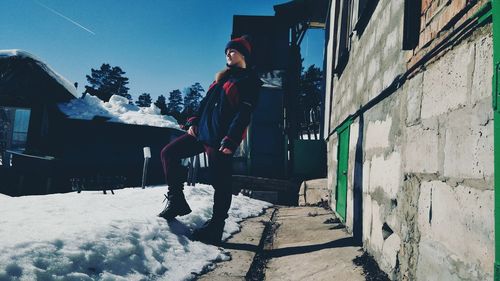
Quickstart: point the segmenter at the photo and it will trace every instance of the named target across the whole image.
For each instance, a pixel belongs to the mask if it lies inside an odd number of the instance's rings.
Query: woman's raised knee
[[[162,160],[165,160],[175,158],[175,151],[171,146],[167,145],[161,151],[160,156]]]

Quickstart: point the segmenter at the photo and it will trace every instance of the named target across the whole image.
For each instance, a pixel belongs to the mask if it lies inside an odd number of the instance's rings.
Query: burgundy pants
[[[191,157],[206,151],[208,158],[209,179],[211,184],[215,188],[213,211],[212,219],[224,219],[228,217],[227,214],[231,204],[232,194],[231,185],[232,163],[232,155],[225,155],[217,149],[206,145],[199,141],[194,137],[186,133],[168,144],[161,150],[161,159],[166,183],[169,187],[169,194],[175,194],[183,191],[183,186],[186,179],[185,174],[181,165],[181,159]]]

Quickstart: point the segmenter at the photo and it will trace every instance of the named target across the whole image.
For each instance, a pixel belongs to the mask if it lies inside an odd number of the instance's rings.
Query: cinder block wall
[[[487,25],[475,31],[452,48],[441,53],[412,75],[401,88],[378,104],[353,121],[350,138],[346,226],[349,231],[354,232],[354,186],[356,153],[361,153],[362,177],[362,238],[364,248],[373,255],[381,267],[394,280],[492,280],[494,251],[493,192],[493,119],[491,105],[492,55],[492,37],[491,26]],[[330,128],[334,128],[363,105],[376,96],[394,80],[398,74],[402,74],[449,31],[441,29],[466,6],[465,1],[422,1],[423,11],[421,34],[430,32],[431,36],[420,40],[419,46],[414,51],[402,51],[403,1],[381,0],[378,5],[364,33],[360,38],[353,36],[350,59],[342,75],[329,81],[333,86],[332,110],[330,117]],[[328,142],[328,182],[333,192],[331,205],[334,210],[337,166],[337,135],[333,133]],[[356,142],[361,139],[363,150],[356,152]],[[480,7],[475,5],[466,15]],[[327,60],[333,59],[327,49]]]

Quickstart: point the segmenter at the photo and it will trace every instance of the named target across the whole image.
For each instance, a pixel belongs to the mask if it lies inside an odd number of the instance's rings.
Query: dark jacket
[[[255,72],[250,69],[244,69],[235,67],[230,69],[228,74],[218,82],[213,82],[210,86],[205,97],[203,99],[197,112],[193,117],[189,118],[185,126],[187,128],[192,125],[198,125],[198,132],[197,139],[212,147],[218,148],[222,146],[230,149],[234,152],[246,135],[246,129],[249,124],[252,112],[255,108],[262,83]]]

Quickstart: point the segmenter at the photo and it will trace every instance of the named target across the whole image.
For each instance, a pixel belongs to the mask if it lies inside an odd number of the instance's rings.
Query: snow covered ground
[[[194,187],[185,187],[185,193],[193,212],[172,223],[156,216],[163,208],[163,194],[167,192],[167,186],[150,187],[144,190],[139,188],[131,188],[115,191],[115,195],[105,195],[100,192],[90,192],[18,197],[11,197],[0,194],[0,280],[182,280],[189,279],[217,260],[225,260],[229,258],[223,249],[188,239],[191,230],[200,226],[211,217],[213,190],[210,186],[198,184]],[[270,204],[239,195],[234,197],[224,232],[224,239],[239,230],[239,223],[245,218],[257,215]]]
[[[97,116],[110,118],[108,122],[113,122],[161,127],[179,128],[177,121],[171,116],[160,114],[160,109],[153,104],[149,107],[139,107],[136,105],[130,104],[127,98],[117,95],[113,95],[108,102],[104,102],[96,97],[88,94],[82,99],[74,99],[66,103],[59,104],[59,109],[70,118],[75,119],[79,119],[90,120]]]

